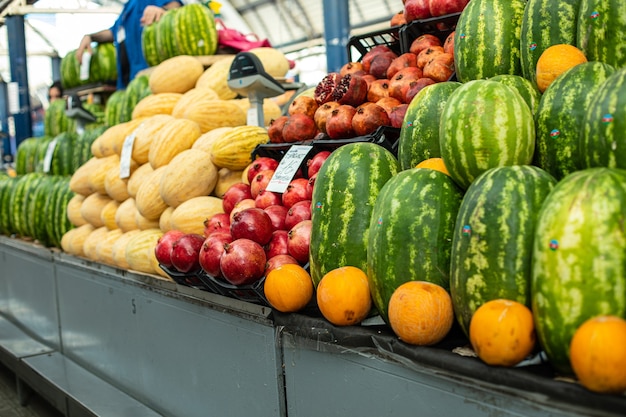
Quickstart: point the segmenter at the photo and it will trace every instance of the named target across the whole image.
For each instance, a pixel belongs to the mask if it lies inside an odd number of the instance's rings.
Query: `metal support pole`
[[[61,59],[58,55],[54,55],[56,56],[51,57],[52,81],[60,81],[61,79],[60,64],[61,66]]]
[[[8,109],[8,102],[7,85],[5,81],[0,77],[0,154],[3,158],[0,161],[0,167],[2,167],[4,163],[4,155],[9,155],[10,153],[9,128],[8,123],[8,118],[9,114]]]
[[[349,0],[323,0],[324,20],[324,34],[326,47],[327,63],[327,72],[339,72],[342,66],[348,62],[348,56],[347,47],[349,39],[350,26],[349,9]]]
[[[25,35],[24,26],[24,16],[20,15],[13,15],[6,18],[7,33],[10,40],[9,45],[9,53],[11,80],[17,83],[18,89],[18,102],[19,108],[17,112],[13,112],[13,118],[15,126],[15,148],[17,147],[22,140],[32,136],[32,125],[30,99],[28,83],[27,60]],[[11,149],[13,154],[15,149]]]

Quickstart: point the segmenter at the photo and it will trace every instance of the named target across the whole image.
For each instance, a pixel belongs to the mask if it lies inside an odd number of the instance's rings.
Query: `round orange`
[[[410,281],[400,285],[393,293],[388,304],[388,320],[393,331],[400,339],[407,343],[417,345],[432,345],[438,343],[447,335],[451,328],[454,320],[454,315],[451,297],[444,288],[436,284],[424,281]]]
[[[312,280],[310,275],[302,266],[295,264],[285,264],[271,271],[266,277],[264,284],[264,294],[271,306],[277,310],[283,312],[296,312],[302,309],[309,303],[313,296],[314,289]]]
[[[446,167],[442,158],[438,157],[434,157],[422,161],[416,165],[416,168],[427,168],[435,170],[443,173],[449,176],[449,173]]]
[[[317,287],[317,304],[323,316],[331,323],[338,326],[356,325],[366,318],[370,311],[372,303],[367,275],[361,269],[351,266],[344,266],[330,271],[322,277]]]
[[[589,390],[602,393],[622,393],[626,391],[626,320],[616,316],[598,316],[585,321],[574,333],[570,346],[570,363],[581,384]]]
[[[469,335],[471,344],[478,357],[487,364],[507,367],[515,365],[528,356],[534,348],[536,339],[534,323],[532,313],[525,305],[515,301],[503,299],[495,299],[485,303],[476,310],[470,322]]]
[[[572,45],[566,44],[557,44],[549,47],[541,54],[537,62],[536,69],[536,80],[539,90],[543,93],[554,80],[565,71],[579,64],[587,62],[587,59],[581,50]]]

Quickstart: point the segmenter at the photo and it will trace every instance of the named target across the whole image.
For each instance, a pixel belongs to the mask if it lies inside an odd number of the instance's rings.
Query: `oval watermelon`
[[[546,199],[538,216],[532,257],[531,290],[532,307],[538,338],[552,365],[560,373],[571,374],[569,359],[569,345],[574,332],[585,320],[597,315],[610,314],[626,318],[626,263],[623,258],[626,251],[626,231],[623,226],[626,215],[626,171],[612,168],[592,168],[572,173],[559,182]]]
[[[577,45],[583,52],[589,61],[599,61],[618,68],[626,67],[626,0],[581,0],[579,11],[577,31]]]
[[[530,271],[532,247],[537,215],[545,199],[556,183],[555,179],[539,167],[527,166],[509,166],[493,168],[480,175],[470,186],[463,198],[456,220],[453,237],[450,273],[450,290],[456,317],[465,333],[469,336],[469,324],[474,312],[485,302],[499,298],[509,299],[530,306]]]
[[[177,49],[181,55],[190,55],[195,56],[212,55],[216,53],[218,45],[218,36],[213,13],[209,7],[204,4],[197,3],[195,4],[188,4],[178,9],[178,11],[175,15],[175,29],[174,33],[176,42]]]
[[[502,74],[490,78],[490,80],[500,82],[515,89],[522,97],[527,104],[533,115],[534,115],[541,99],[542,95],[536,85],[519,75],[506,74]]]
[[[522,75],[520,56],[520,33],[526,0],[472,0],[467,5],[459,17],[454,36],[454,51],[456,74],[459,81],[464,82],[472,80],[489,78],[501,74],[507,74]]]
[[[583,120],[580,138],[580,146],[583,168],[594,167],[609,167],[626,168],[626,67],[618,70],[606,79],[595,92],[588,105],[588,109]]]
[[[439,126],[440,116],[450,94],[462,84],[449,81],[430,85],[421,90],[410,103],[407,109],[400,132],[398,147],[398,159],[402,170],[414,168],[420,162],[427,159],[440,156]]]
[[[310,241],[310,266],[311,276],[316,286],[326,273],[336,268],[344,266],[353,266],[367,272],[367,244],[371,213],[381,188],[394,175],[399,171],[399,164],[393,154],[381,146],[371,143],[357,142],[342,146],[330,154],[317,175],[312,198],[312,229]]]
[[[535,118],[536,136],[536,147],[533,163],[547,171],[559,180],[568,174],[584,167],[582,160],[584,156],[580,151],[580,133],[591,101],[595,97],[600,86],[615,71],[611,66],[599,62],[587,62],[573,67],[554,80],[546,90],[541,98]]]
[[[448,176],[438,171],[425,168],[413,168],[399,173],[390,179],[381,189],[373,209],[369,229],[367,256],[367,273],[373,300],[382,318],[387,321],[387,311],[390,298],[397,287],[406,282],[418,280],[431,282],[449,289],[449,277],[451,244],[455,221],[463,193]]]
[[[514,89],[499,82],[487,80],[475,80],[464,84],[453,92],[449,98],[441,115],[440,132],[441,155],[452,179],[465,190],[477,176],[490,168],[509,165],[527,165],[531,162],[535,144],[535,134],[533,118],[528,106],[520,94]]]

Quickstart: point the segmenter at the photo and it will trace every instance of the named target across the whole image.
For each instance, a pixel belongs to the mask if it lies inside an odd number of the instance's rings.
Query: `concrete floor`
[[[10,370],[0,363],[0,417],[62,417],[62,414],[34,392],[30,395],[25,407],[19,404],[16,388],[16,381],[15,374]]]

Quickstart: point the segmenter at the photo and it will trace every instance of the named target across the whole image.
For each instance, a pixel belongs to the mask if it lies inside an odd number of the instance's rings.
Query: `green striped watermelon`
[[[85,82],[80,79],[80,63],[76,56],[76,50],[70,50],[61,60],[60,68],[61,82],[64,89],[68,89],[79,86]]]
[[[462,84],[449,81],[430,85],[421,90],[409,104],[400,132],[398,147],[398,159],[402,170],[414,168],[420,162],[427,159],[440,156],[439,126],[440,116],[444,106],[451,93]]]
[[[467,5],[459,17],[454,36],[454,54],[457,79],[462,82],[492,77],[501,74],[522,75],[520,56],[520,36],[521,26],[526,0],[472,0]]]
[[[45,175],[40,173],[30,173],[16,178],[19,178],[12,190],[10,201],[11,230],[21,236],[29,236],[29,223],[27,213],[29,202],[33,195],[37,185]]]
[[[44,135],[53,137],[63,132],[73,132],[77,128],[74,119],[68,118],[66,114],[66,102],[62,99],[51,101],[46,111],[44,117]]]
[[[15,170],[17,175],[21,175],[35,171],[35,158],[37,151],[37,147],[39,139],[35,137],[27,138],[21,141],[17,148],[15,158]]]
[[[80,135],[78,137],[72,153],[72,170],[74,172],[81,166],[94,156],[91,151],[91,145],[108,127],[103,125],[91,129],[87,129]]]
[[[0,179],[0,234],[11,235],[14,231],[12,224],[12,214],[11,197],[13,193],[13,189],[20,177],[15,177],[3,176]]]
[[[577,38],[577,45],[583,52],[589,61],[598,61],[606,63],[617,68],[626,67],[626,0],[581,0],[578,19]]]
[[[556,179],[541,169],[530,165],[520,166],[507,166],[490,169],[481,175],[471,184],[463,198],[455,223],[452,246],[450,273],[450,290],[456,317],[465,333],[469,336],[469,326],[473,313],[485,302],[499,298],[514,300],[530,307],[530,280],[532,247],[537,216],[543,202],[556,183]]]
[[[216,53],[218,45],[218,36],[213,13],[207,5],[199,3],[188,4],[178,9],[178,11],[175,16],[175,36],[177,48],[181,55],[188,55],[197,56],[212,55]]]
[[[71,175],[74,173],[73,154],[77,141],[78,135],[75,133],[64,132],[54,138],[56,143],[52,157],[49,174],[54,175]]]
[[[310,272],[316,286],[326,273],[336,268],[344,266],[355,266],[367,272],[367,244],[371,213],[380,190],[387,181],[399,171],[399,165],[393,154],[381,146],[372,143],[358,142],[341,146],[328,157],[317,175],[312,198],[312,229],[310,243]]]
[[[61,241],[63,234],[73,228],[67,215],[67,206],[70,200],[74,195],[69,186],[70,177],[62,177],[52,185],[50,198],[46,202],[44,209],[44,218],[49,219],[46,225],[46,232],[52,246],[61,247]]]
[[[615,70],[607,64],[593,61],[577,65],[561,75],[547,88],[542,97],[535,117],[536,137],[536,146],[534,158],[534,164],[546,170],[559,180],[570,173],[583,168],[582,156],[580,150],[580,134],[590,102],[595,97],[600,86]]]
[[[529,80],[536,86],[536,64],[541,55],[548,47],[558,44],[565,44],[576,45],[577,26],[579,7],[582,0],[528,0],[523,16],[520,39],[522,72],[524,77]]]
[[[45,218],[44,208],[47,201],[51,198],[53,185],[58,181],[60,177],[47,175],[40,178],[39,180],[31,190],[29,194],[29,199],[24,207],[25,229],[27,235],[36,239],[44,246],[49,246],[50,242],[46,230],[46,223],[52,220]]]
[[[133,110],[137,103],[143,98],[151,94],[152,94],[149,84],[149,75],[139,75],[129,82],[124,94],[122,102],[120,106],[119,121],[122,122],[126,122],[131,120]]]
[[[626,67],[617,71],[605,80],[595,92],[595,96],[590,100],[586,114],[583,121],[580,139],[580,151],[582,156],[583,168],[604,166],[609,167],[626,168]]]
[[[506,74],[503,74],[490,78],[490,80],[500,82],[510,87],[515,88],[527,104],[532,114],[535,114],[542,95],[536,85],[519,75]]]
[[[564,374],[571,373],[569,358],[570,341],[576,328],[586,320],[596,315],[611,314],[626,318],[626,263],[623,258],[626,251],[626,231],[623,224],[626,213],[626,171],[613,168],[592,168],[573,173],[561,180],[547,197],[538,216],[532,259],[531,298],[538,339],[555,369]]]
[[[45,157],[48,147],[48,146],[53,139],[53,137],[43,136],[45,137],[40,137],[37,146],[34,163],[35,168],[34,172],[43,173],[44,171],[44,163]]]
[[[384,320],[388,322],[387,313],[389,300],[397,287],[406,282],[418,280],[432,282],[448,289],[449,279],[451,244],[455,221],[462,197],[462,192],[446,174],[428,168],[415,168],[402,171],[390,179],[381,189],[373,209],[370,221],[367,254],[367,272],[373,301]]]
[[[452,179],[465,190],[477,176],[491,168],[508,165],[525,165],[531,162],[535,144],[535,133],[533,119],[530,109],[520,94],[514,89],[498,82],[487,80],[475,80],[464,84],[451,94],[441,115],[440,132],[441,155]]]
[[[89,81],[94,83],[99,82],[114,82],[117,78],[117,55],[115,46],[111,43],[99,43],[93,50],[93,54],[90,59],[89,76]]]
[[[160,64],[158,53],[156,35],[158,22],[144,27],[142,33],[142,52],[147,64],[151,67]]]
[[[156,44],[159,60],[159,62],[181,54],[178,49],[176,43],[175,30],[175,16],[181,8],[177,8],[173,9],[169,9],[161,18],[157,23],[156,34]]]
[[[107,100],[105,107],[104,124],[109,127],[113,126],[122,122],[120,120],[121,107],[125,99],[126,90],[117,90],[111,94]]]

